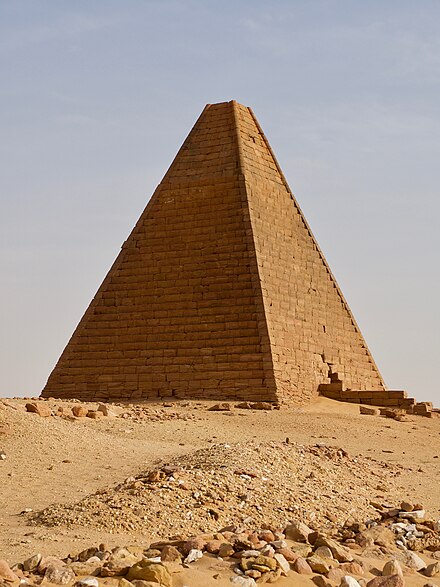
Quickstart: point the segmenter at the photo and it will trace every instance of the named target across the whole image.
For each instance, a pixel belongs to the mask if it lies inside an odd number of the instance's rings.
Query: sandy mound
[[[367,457],[352,457],[344,450],[319,444],[311,446],[279,442],[219,444],[193,452],[167,463],[161,463],[148,472],[127,479],[120,485],[90,495],[73,505],[54,505],[33,516],[30,523],[49,526],[78,525],[97,528],[109,532],[131,531],[136,530],[159,536],[213,531],[238,520],[245,524],[282,526],[293,517],[322,527],[343,523],[349,518],[366,520],[376,515],[369,501],[377,497],[391,499],[395,488],[394,480],[400,473],[401,467],[379,462]]]

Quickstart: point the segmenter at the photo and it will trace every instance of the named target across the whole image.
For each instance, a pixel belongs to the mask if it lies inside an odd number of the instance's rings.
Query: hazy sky
[[[192,1],[188,0],[0,0],[0,309],[0,395],[37,395],[122,244],[205,104],[235,99],[253,108],[348,301],[389,387],[407,390],[419,399],[440,403],[439,365],[440,339],[439,215],[440,211],[440,1],[436,0],[279,0]]]

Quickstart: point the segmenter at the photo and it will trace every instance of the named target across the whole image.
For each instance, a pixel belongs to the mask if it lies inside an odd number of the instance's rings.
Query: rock
[[[74,585],[74,587],[99,587],[99,584],[98,580],[94,577],[84,577],[77,581]]]
[[[349,575],[345,575],[342,579],[340,583],[340,587],[360,587],[360,586],[357,580],[353,577]]]
[[[88,410],[86,417],[90,418],[91,419],[99,419],[105,416],[104,415],[102,412],[95,410]]]
[[[133,587],[133,583],[132,583],[124,578],[122,578],[119,580],[118,587]]]
[[[305,524],[301,522],[294,521],[287,526],[284,531],[286,538],[298,542],[307,543],[309,534],[313,531]]]
[[[275,541],[275,537],[272,531],[268,530],[263,530],[258,535],[260,540],[263,540],[270,543],[274,541]]]
[[[257,584],[253,578],[249,577],[244,577],[235,575],[230,578],[230,582],[238,587],[257,587]]]
[[[18,578],[16,574],[11,570],[6,560],[2,559],[0,559],[0,579],[2,579],[5,581],[10,582],[14,582],[18,580]]]
[[[143,558],[142,560],[137,563],[130,568],[127,574],[127,580],[131,581],[137,579],[155,582],[166,587],[172,587],[172,577],[166,566],[160,563],[155,563]]]
[[[299,574],[304,575],[308,575],[313,574],[313,573],[312,569],[308,563],[303,557],[299,556],[298,556],[292,565],[293,570]]]
[[[354,562],[347,562],[345,563],[341,563],[339,568],[346,574],[349,575],[363,576],[364,574],[364,570],[362,566],[358,563]]]
[[[167,546],[164,546],[160,554],[161,558],[162,561],[167,562],[180,562],[182,558],[182,556],[180,552],[175,547],[170,545],[165,545]]]
[[[72,569],[66,567],[62,567],[52,564],[50,564],[46,569],[44,576],[45,580],[51,583],[59,585],[67,585],[75,579],[75,574]]]
[[[279,554],[283,555],[286,560],[290,562],[294,562],[300,556],[294,552],[288,547],[285,548],[283,548],[276,550],[277,554]],[[262,549],[262,554],[263,554],[270,556],[270,554],[265,553]],[[271,548],[269,545],[268,547],[264,547],[267,548]]]
[[[289,573],[290,569],[290,565],[289,563],[283,555],[278,552],[274,556],[274,558],[277,562],[283,574],[287,575]]]
[[[322,558],[314,554],[307,558],[307,562],[311,568],[314,573],[325,574],[329,572],[332,567],[329,562]]]
[[[406,501],[402,501],[400,505],[400,510],[404,511],[405,512],[410,512],[414,510],[414,505],[411,503]]]
[[[42,559],[42,555],[38,553],[29,558],[23,562],[23,570],[28,572],[32,572],[37,569]]]
[[[222,546],[223,542],[222,540],[216,540],[207,541],[205,549],[208,553],[214,554],[218,554],[219,551],[221,546]]]
[[[401,576],[403,579],[403,573],[402,568],[398,560],[394,559],[387,561],[384,566],[382,572],[382,576],[386,576],[397,575]]]
[[[327,574],[327,578],[331,581],[338,584],[342,581],[342,579],[346,574],[344,571],[339,568],[332,568]]]
[[[198,550],[203,551],[205,548],[207,543],[206,540],[200,537],[194,537],[189,540],[183,545],[182,550],[183,554],[186,555],[192,550]]]
[[[315,551],[314,550],[315,554],[321,557],[330,559],[334,558],[331,549],[327,546],[319,546]]]
[[[245,575],[248,577],[250,577],[256,580],[257,579],[259,579],[262,575],[262,573],[254,569],[252,569],[247,571],[246,570]]]
[[[74,562],[69,565],[69,568],[71,568],[77,576],[97,576],[101,574],[101,568],[103,564],[98,558],[97,561],[93,561],[93,560],[85,562]]]
[[[424,519],[426,514],[425,510],[421,509],[419,510],[413,510],[409,512],[400,512],[399,514],[399,518],[414,520],[419,520]]]
[[[221,403],[219,403],[212,406],[207,410],[209,411],[231,411],[231,407],[229,403],[225,402]]]
[[[203,557],[203,551],[198,549],[191,549],[188,554],[184,560],[184,563],[188,564],[194,562],[199,559]]]
[[[50,407],[46,404],[42,402],[34,402],[30,403],[26,403],[26,411],[31,413],[35,413],[39,415],[41,417],[50,417],[52,414]]]
[[[359,406],[360,414],[365,415],[369,415],[378,416],[380,413],[379,409],[377,408],[361,405]]]
[[[373,543],[387,548],[394,549],[395,547],[395,536],[393,531],[386,527],[379,525],[372,527],[357,534],[355,540],[360,546],[365,547],[372,546]]]
[[[133,585],[133,587],[158,587],[158,585],[162,585],[163,584],[158,584],[157,582],[141,580],[133,580],[133,582],[132,583],[127,581],[128,584],[129,582],[129,585]]]
[[[319,575],[312,578],[313,583],[318,587],[334,587],[330,581],[326,578],[321,575]]]
[[[435,562],[430,564],[423,570],[424,575],[428,577],[433,577],[440,573],[440,564],[439,562]]]
[[[72,412],[75,417],[86,417],[88,412],[88,409],[83,406],[79,405],[77,405],[72,408]]]
[[[97,408],[97,411],[102,412],[103,415],[107,417],[116,417],[120,415],[121,411],[120,409],[110,405],[104,403],[100,403]]]
[[[289,546],[291,550],[298,555],[304,557],[302,558],[307,558],[313,551],[312,547],[308,544],[295,542]]]
[[[272,410],[273,406],[274,405],[268,402],[263,402],[259,401],[261,402],[255,402],[251,403],[251,409],[258,410]]]
[[[275,549],[269,544],[267,544],[262,548],[260,549],[260,553],[265,556],[272,557],[273,557],[275,553]],[[280,549],[276,551],[278,552],[282,552],[280,553],[283,554],[282,549]]]
[[[240,566],[243,571],[254,569],[264,573],[271,571],[275,571],[277,568],[277,561],[273,558],[268,557],[259,554],[258,556],[252,557],[246,557],[241,559]]]
[[[227,558],[231,556],[235,553],[234,549],[230,543],[223,543],[220,548],[218,554],[221,558]]]
[[[38,573],[40,574],[44,574],[47,568],[52,565],[60,568],[65,566],[65,562],[60,559],[57,557],[50,556],[46,557],[42,557],[42,558],[38,566]]]
[[[353,557],[349,549],[342,546],[334,540],[331,539],[324,536],[319,536],[315,542],[315,546],[324,546],[328,547],[331,551],[335,559],[340,562],[349,562],[353,561]]]
[[[367,587],[405,587],[404,581],[402,577],[396,574],[396,575],[383,576],[379,576],[374,578],[367,583]]]
[[[417,571],[419,571],[423,569],[427,566],[423,559],[415,553],[411,551],[407,550],[402,550],[396,553],[396,558],[401,562],[408,567]]]

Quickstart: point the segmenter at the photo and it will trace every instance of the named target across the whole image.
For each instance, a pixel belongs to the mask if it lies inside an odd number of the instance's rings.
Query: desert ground
[[[110,417],[73,417],[70,408],[81,405],[87,410],[96,410],[97,405],[57,400],[35,401],[53,414],[47,417],[26,411],[26,404],[36,399],[0,399],[0,532],[0,557],[12,567],[36,554],[64,558],[101,543],[109,550],[117,546],[145,550],[158,541],[212,535],[225,528],[277,529],[296,521],[332,535],[350,521],[358,523],[376,519],[381,510],[407,502],[426,511],[425,518],[434,521],[440,520],[440,419],[411,415],[400,421],[376,415],[360,415],[359,406],[318,398],[308,406],[266,410],[239,409],[232,403],[229,411],[209,411],[214,402],[179,401],[110,407]],[[173,586],[230,585],[235,562],[207,553],[198,561],[172,567]],[[353,540],[350,545],[356,560],[365,566],[365,585],[393,554],[385,549],[363,552]],[[427,578],[422,572],[404,567],[405,585],[440,585],[440,574]],[[312,585],[310,576],[290,572],[276,582],[280,585]],[[434,564],[440,548],[418,551],[427,564]],[[116,578],[99,578],[100,584],[117,585]]]

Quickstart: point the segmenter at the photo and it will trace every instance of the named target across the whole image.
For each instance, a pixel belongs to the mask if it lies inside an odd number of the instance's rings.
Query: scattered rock
[[[424,560],[414,552],[407,550],[403,550],[396,553],[396,558],[401,562],[408,567],[417,571],[419,571],[425,568],[426,564]]]
[[[187,564],[194,562],[199,559],[203,557],[203,553],[202,550],[196,549],[191,549],[188,554],[184,560],[184,563]]]
[[[30,403],[26,403],[26,411],[31,413],[35,413],[39,415],[41,417],[50,417],[52,414],[50,407],[46,404],[42,402],[34,402]]]
[[[182,558],[182,556],[178,550],[178,549],[173,546],[169,545],[165,545],[167,546],[164,546],[161,552],[161,560],[164,562],[180,562]]]
[[[75,417],[86,417],[88,412],[88,409],[83,406],[79,405],[75,405],[77,406],[72,407],[72,412]]]
[[[11,570],[6,560],[2,559],[0,559],[0,579],[2,579],[5,581],[10,582],[14,582],[18,580],[18,578],[16,574]]]
[[[99,587],[99,581],[94,577],[86,577],[79,579],[74,585],[74,587]]]
[[[435,562],[426,566],[426,567],[423,571],[424,575],[428,577],[433,577],[440,573],[440,564],[439,562]]]
[[[231,406],[229,403],[225,402],[221,403],[219,403],[212,406],[207,410],[209,411],[231,411]]]
[[[369,415],[378,416],[380,413],[379,409],[377,408],[361,405],[359,406],[360,414],[365,415]]]
[[[405,586],[403,578],[397,574],[395,575],[383,576],[379,576],[374,578],[367,583],[367,587],[403,587]]]
[[[292,565],[293,570],[299,574],[304,575],[308,575],[313,574],[313,571],[311,567],[308,563],[303,557],[299,556],[298,556]]]
[[[313,556],[308,557],[307,562],[311,568],[313,572],[321,574],[325,574],[329,572],[332,566],[328,561],[316,555],[311,555]]]
[[[172,577],[166,566],[160,563],[155,563],[146,559],[143,559],[130,568],[127,574],[127,580],[130,581],[138,579],[155,582],[166,587],[172,587]]]
[[[353,577],[349,575],[345,575],[342,579],[340,585],[340,587],[360,587],[360,586],[357,580]]]
[[[52,564],[50,564],[46,569],[44,576],[45,580],[51,583],[58,585],[67,585],[75,579],[75,574],[73,570],[67,567],[62,567]]]
[[[307,543],[308,537],[313,531],[304,523],[297,521],[292,522],[285,528],[284,533],[287,538],[294,541],[299,542]]]
[[[398,560],[394,559],[387,561],[384,566],[382,572],[382,576],[387,576],[398,575],[402,577],[403,579],[403,571],[401,565]]]

